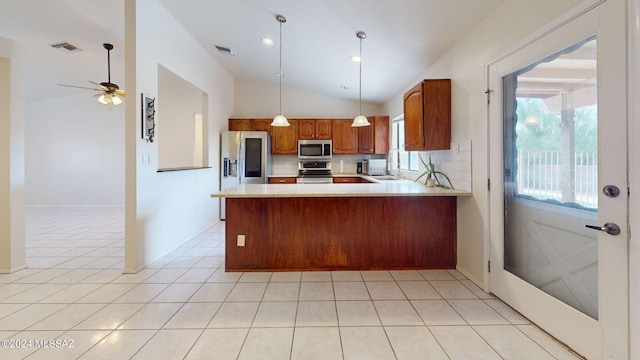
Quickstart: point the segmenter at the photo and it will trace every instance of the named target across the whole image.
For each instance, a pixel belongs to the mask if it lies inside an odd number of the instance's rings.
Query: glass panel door
[[[490,264],[488,268],[491,292],[546,331],[589,359],[628,359],[629,332],[628,293],[628,238],[627,129],[625,0],[606,0],[578,10],[543,34],[488,66],[489,104],[489,169],[491,188],[488,194],[490,211]]]
[[[597,90],[597,39],[589,38],[522,69],[503,77],[504,157],[504,265],[505,269],[536,287],[593,318],[598,319],[598,253],[596,232],[586,229],[584,224],[596,224],[598,219]]]

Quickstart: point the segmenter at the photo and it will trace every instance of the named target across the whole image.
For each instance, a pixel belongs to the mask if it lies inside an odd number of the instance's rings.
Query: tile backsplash
[[[356,174],[357,170],[357,162],[360,162],[364,159],[382,158],[386,159],[388,155],[368,155],[363,154],[359,155],[333,155],[331,162],[332,174]],[[287,176],[298,175],[298,160],[297,155],[272,155],[272,175]]]
[[[472,192],[472,150],[471,141],[460,141],[462,142],[452,143],[449,150],[420,152],[420,155],[425,162],[428,162],[429,153],[432,155],[432,162],[434,163],[436,170],[443,172],[447,175],[456,189]],[[425,171],[425,167],[420,163],[418,172],[402,172],[406,178],[415,180],[419,175]],[[424,178],[419,181],[423,182]]]
[[[471,141],[452,142],[450,149],[438,151],[420,152],[420,156],[427,162],[429,154],[432,154],[432,160],[437,170],[441,171],[447,175],[456,189],[472,192],[472,150]],[[334,155],[331,162],[332,174],[356,174],[356,163],[365,159],[380,158],[387,159],[388,155]],[[271,175],[284,176],[296,176],[298,172],[298,160],[296,155],[272,155],[272,164]],[[418,171],[403,171],[402,175],[410,180],[414,180],[425,170],[423,165],[420,162]],[[397,175],[396,171],[390,169],[389,174]],[[393,169],[394,164],[388,163],[389,168]]]

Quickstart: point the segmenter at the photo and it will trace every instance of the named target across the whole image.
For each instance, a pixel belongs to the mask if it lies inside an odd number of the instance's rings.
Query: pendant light
[[[279,79],[279,102],[280,100],[279,109],[279,114],[272,120],[271,126],[278,127],[282,127],[291,126],[287,119],[282,113],[282,79],[284,76],[282,72],[282,24],[286,22],[286,18],[282,15],[276,15],[276,19],[280,24],[280,67],[278,75]]]
[[[358,127],[369,126],[371,125],[366,117],[362,113],[362,40],[366,38],[366,33],[362,31],[359,31],[355,34],[360,41],[360,51],[359,55],[360,59],[359,64],[359,113],[355,118],[351,126],[354,127]]]

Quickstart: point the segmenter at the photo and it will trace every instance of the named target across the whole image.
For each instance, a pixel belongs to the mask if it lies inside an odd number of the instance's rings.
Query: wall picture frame
[[[151,97],[150,95],[142,93],[141,96],[142,109],[141,112],[141,137],[149,142],[153,142],[155,138],[155,114],[156,110],[155,103],[155,97]]]

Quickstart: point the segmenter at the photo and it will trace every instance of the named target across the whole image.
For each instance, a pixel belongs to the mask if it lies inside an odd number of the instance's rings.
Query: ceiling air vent
[[[78,52],[82,50],[73,45],[66,42],[61,43],[53,44],[52,43],[51,47],[58,49],[66,53]]]
[[[234,56],[235,56],[235,53],[229,48],[216,45],[214,45],[217,50],[221,53],[225,55]]]

